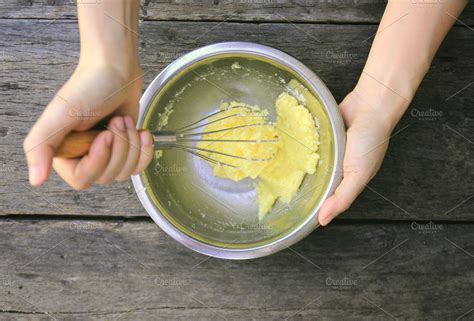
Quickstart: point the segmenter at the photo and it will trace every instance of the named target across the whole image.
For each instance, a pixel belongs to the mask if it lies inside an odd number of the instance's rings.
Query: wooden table
[[[51,319],[66,320],[207,320],[211,319],[252,320],[351,320],[474,320],[474,245],[473,240],[474,106],[474,4],[468,6],[444,42],[408,111],[395,130],[382,169],[349,211],[326,228],[321,228],[290,249],[265,258],[247,261],[223,261],[194,253],[172,240],[153,223],[139,203],[130,181],[80,192],[73,191],[55,175],[41,188],[32,188],[27,183],[27,171],[22,148],[24,137],[47,103],[72,72],[78,59],[79,47],[74,1],[1,0],[0,5],[0,141],[0,254],[0,319],[43,320]],[[140,53],[148,84],[172,60],[194,48],[219,41],[239,40],[259,42],[279,48],[297,57],[323,79],[339,101],[351,90],[360,74],[385,5],[383,1],[224,1],[142,1]],[[437,5],[419,1],[414,1],[414,5]],[[93,0],[82,3],[93,6]]]

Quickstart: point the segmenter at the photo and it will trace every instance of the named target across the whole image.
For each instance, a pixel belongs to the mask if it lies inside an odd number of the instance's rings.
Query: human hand
[[[142,72],[140,67],[123,69],[117,65],[82,59],[72,76],[58,92],[49,104],[24,141],[24,147],[29,169],[29,180],[32,185],[39,185],[47,181],[52,166],[69,185],[78,190],[87,188],[95,182],[101,184],[109,183],[115,180],[125,180],[132,174],[137,174],[145,169],[152,157],[152,136],[148,131],[138,132],[135,128],[139,107],[142,83]],[[113,116],[108,123],[107,129],[100,133],[93,141],[88,154],[79,159],[68,159],[54,158],[54,153],[66,135],[72,131],[83,131],[91,128],[100,120],[109,115]]]
[[[467,1],[447,1],[435,6],[427,6],[411,1],[388,1],[386,9],[374,38],[366,64],[356,87],[339,105],[347,128],[347,141],[343,164],[343,179],[333,195],[325,201],[318,216],[321,225],[326,225],[335,217],[347,209],[377,172],[381,164],[387,148],[390,134],[412,99],[421,81],[428,70],[431,62],[441,42],[467,3]]]
[[[318,216],[319,223],[324,226],[328,224],[335,217],[349,208],[352,203],[362,191],[369,181],[375,176],[381,165],[387,149],[390,135],[396,122],[385,110],[375,108],[356,89],[346,96],[339,106],[347,129],[347,139],[345,153],[343,163],[343,179],[333,195],[328,198],[323,204]]]

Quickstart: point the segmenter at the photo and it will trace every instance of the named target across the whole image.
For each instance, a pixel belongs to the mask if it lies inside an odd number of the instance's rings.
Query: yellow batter
[[[259,204],[259,219],[262,219],[266,213],[270,211],[274,203],[278,198],[285,203],[289,203],[296,194],[300,186],[305,175],[314,173],[316,169],[319,158],[317,151],[319,143],[319,137],[316,128],[314,119],[307,109],[302,105],[292,96],[287,93],[282,93],[276,101],[277,119],[276,127],[279,133],[280,140],[275,158],[268,165],[259,176],[260,179],[257,185],[258,198]]]
[[[200,150],[199,153],[204,156],[208,157],[217,162],[210,162],[214,169],[214,175],[238,181],[246,177],[255,178],[260,175],[269,162],[273,158],[277,151],[278,145],[273,141],[278,141],[276,128],[268,123],[268,111],[262,110],[257,106],[253,106],[242,103],[232,102],[229,104],[224,102],[221,106],[222,111],[209,119],[209,123],[204,127],[203,132],[212,132],[208,134],[203,135],[197,145]],[[256,142],[227,142],[224,140],[255,140]],[[213,142],[205,141],[215,139],[221,140],[218,142]],[[230,157],[222,154],[234,155],[238,157]],[[230,129],[225,131],[215,132],[223,129]],[[210,151],[216,151],[223,154],[214,153]],[[240,126],[246,126],[238,128]]]
[[[318,149],[319,137],[313,117],[306,107],[300,104],[296,98],[287,93],[282,93],[276,101],[277,121],[275,125],[251,126],[218,133],[211,133],[203,136],[202,139],[254,139],[261,142],[253,143],[198,142],[197,147],[234,155],[243,156],[243,160],[201,150],[201,154],[221,162],[229,164],[235,167],[212,163],[215,175],[237,181],[245,177],[259,178],[256,188],[258,193],[259,211],[258,216],[261,220],[271,209],[277,199],[288,204],[296,194],[306,173],[313,174],[316,170],[319,159]],[[220,106],[223,111],[214,117],[232,116],[220,121],[208,124],[203,130],[207,132],[218,129],[234,127],[249,124],[261,124],[267,121],[267,113],[256,106],[251,106],[241,103],[233,102]],[[279,139],[277,143],[266,143],[261,141],[274,139],[277,135]],[[267,159],[263,161],[252,161],[252,159]],[[233,116],[236,112],[243,117]],[[245,106],[241,108],[235,106]]]

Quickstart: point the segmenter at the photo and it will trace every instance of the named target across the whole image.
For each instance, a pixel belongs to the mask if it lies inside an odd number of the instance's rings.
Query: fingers
[[[112,182],[119,174],[127,159],[129,148],[129,139],[124,119],[123,117],[118,116],[111,119],[107,128],[112,132],[114,136],[111,156],[106,168],[102,174],[97,181],[97,183],[102,184],[107,184]]]
[[[129,176],[133,173],[137,165],[139,159],[140,153],[140,136],[139,132],[135,129],[135,125],[133,119],[129,116],[125,116],[124,119],[126,129],[129,143],[129,146],[127,158],[119,173],[115,179],[120,181],[127,180]]]
[[[24,150],[26,157],[28,165],[29,173],[29,180],[30,184],[34,186],[43,184],[47,179],[51,170],[51,164],[54,152],[54,148],[49,142],[41,143],[41,141],[36,140],[27,138],[24,143]]]
[[[383,158],[383,154],[371,153],[367,154],[376,144],[371,137],[377,135],[358,130],[354,126],[348,130],[347,141],[343,165],[343,179],[333,195],[326,200],[323,205],[318,216],[320,224],[324,226],[341,213],[348,209],[367,184],[373,177],[377,171]]]
[[[103,174],[98,178],[97,183],[102,184],[107,184],[115,180],[123,181],[128,179],[130,175],[141,173],[147,167],[151,160],[153,155],[153,139],[149,131],[138,131],[133,120],[129,115],[124,117],[116,117],[111,120],[109,127],[114,134],[114,138],[111,156],[109,163]]]
[[[319,223],[323,226],[327,225],[331,220],[341,213],[348,209],[353,202],[362,191],[364,189],[367,179],[363,176],[352,173],[345,176],[340,184],[337,188],[334,194],[325,201],[318,215]]]
[[[140,156],[138,162],[134,171],[131,175],[136,175],[140,173],[144,170],[145,170],[148,165],[151,161],[153,156],[153,138],[150,132],[146,131],[141,131],[140,134],[141,147]]]
[[[29,180],[31,185],[42,185],[47,179],[51,170],[52,162],[55,148],[58,146],[64,137],[71,129],[73,122],[72,117],[67,117],[67,113],[61,112],[61,109],[68,107],[59,99],[53,99],[46,109],[42,116],[37,121],[25,139],[24,144],[24,150],[28,165],[29,171]],[[61,124],[60,127],[51,126],[51,124]]]
[[[80,159],[67,159],[55,158],[53,162],[53,167],[64,180],[72,187],[77,190],[82,190],[87,188],[92,185],[103,172],[107,166],[111,155],[112,147],[114,136],[112,132],[108,131],[103,131],[94,140],[89,150],[88,154]]]
[[[78,190],[86,189],[95,182],[101,184],[106,184],[116,180],[126,180],[130,175],[142,172],[148,165],[152,158],[153,152],[153,139],[149,131],[138,132],[135,128],[134,120],[129,116],[122,117],[116,116],[110,120],[108,130],[101,133],[96,137],[92,144],[88,154],[81,159],[65,159],[55,158],[53,164],[54,168],[58,173],[69,185]]]

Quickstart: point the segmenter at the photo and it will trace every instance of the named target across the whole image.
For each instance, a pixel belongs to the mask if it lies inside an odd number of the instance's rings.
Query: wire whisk
[[[238,167],[223,159],[223,158],[236,159],[258,162],[265,162],[272,159],[274,155],[263,157],[257,157],[260,155],[243,156],[222,151],[215,148],[210,148],[217,143],[247,143],[251,144],[270,143],[276,143],[280,140],[276,136],[271,139],[230,139],[222,138],[233,131],[244,130],[247,128],[256,128],[266,126],[270,126],[275,127],[273,123],[265,121],[266,117],[259,111],[243,105],[234,105],[234,106],[217,111],[192,123],[178,129],[171,131],[151,131],[154,141],[154,150],[165,150],[174,148],[178,148],[212,163],[232,167]],[[80,132],[72,132],[67,135],[63,141],[61,146],[55,151],[55,157],[72,158],[81,157],[87,153],[94,139],[101,131],[99,130],[89,130]],[[205,130],[206,126],[215,127],[221,123],[225,123],[237,117],[255,117],[258,122],[254,123],[245,123],[234,126],[220,128],[209,130]],[[198,146],[203,142],[207,142],[206,147]],[[235,113],[225,114],[235,109]],[[223,134],[217,138],[215,138],[216,134]]]

